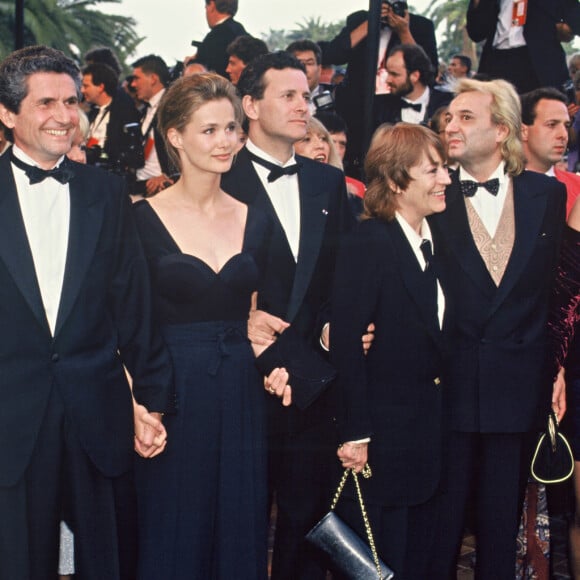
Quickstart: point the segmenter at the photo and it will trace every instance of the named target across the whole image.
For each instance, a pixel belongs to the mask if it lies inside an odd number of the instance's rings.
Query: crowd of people
[[[456,53],[441,71],[432,21],[409,12],[406,2],[387,0],[381,3],[378,27],[366,10],[353,13],[332,41],[298,40],[275,53],[236,22],[237,0],[204,0],[210,33],[174,71],[156,54],[138,58],[122,83],[122,67],[109,47],[89,51],[81,68],[57,49],[36,45],[17,50],[0,63],[0,321],[0,435],[5,457],[0,475],[0,580],[50,580],[59,576],[91,580],[320,580],[343,577],[304,536],[326,513],[344,469],[373,476],[359,480],[377,552],[399,580],[453,579],[466,523],[476,532],[476,580],[548,579],[548,556],[521,564],[516,547],[533,446],[552,409],[560,420],[568,412],[575,461],[577,512],[570,522],[570,561],[575,579],[580,576],[580,340],[574,340],[580,298],[580,180],[576,169],[580,115],[575,92],[577,58],[567,66],[561,44],[580,32],[580,6],[576,0],[469,0],[466,29],[474,41],[486,39],[477,73],[469,56]],[[336,512],[364,539],[367,535],[355,488],[348,483]],[[272,513],[276,518],[272,557],[268,563],[268,531]],[[369,58],[376,63],[376,75],[369,79]]]

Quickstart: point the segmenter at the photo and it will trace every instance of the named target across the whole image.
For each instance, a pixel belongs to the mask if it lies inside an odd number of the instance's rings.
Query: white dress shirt
[[[399,212],[396,212],[395,216],[405,235],[410,245],[412,250],[415,255],[422,270],[425,271],[427,265],[423,253],[420,248],[421,244],[423,240],[430,240],[433,253],[435,251],[431,231],[427,220],[423,219],[421,226],[421,235],[418,234]],[[445,298],[439,281],[437,278],[437,304],[439,327],[442,328],[443,320],[445,309]]]
[[[136,177],[138,181],[145,181],[153,177],[160,176],[163,172],[160,165],[154,143],[151,152],[145,160],[145,166],[137,170]],[[154,139],[154,132],[152,126],[153,120],[157,110],[160,101],[166,89],[162,89],[151,98],[144,118],[141,125],[143,136],[147,132],[149,137]]]
[[[65,270],[69,232],[70,210],[70,193],[68,184],[63,184],[50,177],[37,184],[31,185],[24,171],[12,164],[18,198],[43,303],[50,330],[54,335]],[[13,151],[15,156],[29,165],[39,165],[14,144]],[[56,165],[60,164],[62,157]]]
[[[488,179],[499,178],[499,190],[496,196],[492,195],[484,187],[479,187],[473,197],[469,198],[474,208],[490,236],[494,237],[500,220],[504,205],[510,180],[509,176],[505,173],[504,162],[502,161],[495,171]],[[476,181],[463,167],[459,167],[459,181],[468,180]]]
[[[411,108],[401,108],[401,120],[408,123],[419,124],[425,120],[426,112],[430,97],[430,88],[427,86],[421,96],[417,99],[413,101],[404,97],[401,99],[412,104],[421,104],[421,111],[416,111]]]
[[[515,25],[512,22],[513,18],[514,0],[500,0],[500,7],[496,31],[493,41],[493,48],[502,50],[520,47],[527,45],[523,33],[523,26]]]
[[[105,145],[108,125],[110,118],[110,108],[112,101],[112,99],[105,105],[100,106],[97,115],[90,126],[89,133],[89,137],[97,141],[97,144],[103,149]]]
[[[298,259],[300,236],[300,203],[298,175],[283,175],[274,182],[268,182],[268,177],[270,170],[256,162],[252,162],[255,169],[270,199],[285,233],[295,261]],[[252,153],[276,165],[285,167],[296,163],[294,155],[283,165],[277,160],[259,148],[248,139],[246,143],[247,149]]]

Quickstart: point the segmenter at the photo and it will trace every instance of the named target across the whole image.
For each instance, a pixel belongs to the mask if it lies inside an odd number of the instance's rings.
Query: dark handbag
[[[389,580],[394,577],[393,571],[380,559],[376,550],[369,520],[364,505],[357,474],[352,469],[345,469],[332,503],[330,510],[305,536],[307,541],[323,551],[329,556],[334,569],[346,578],[353,580],[361,580],[370,579]],[[368,539],[368,545],[333,511],[336,505],[346,482],[350,471],[353,477]],[[363,476],[368,478],[371,474],[368,464],[363,471]]]
[[[560,433],[558,421],[554,412],[550,411],[546,430],[540,437],[536,446],[531,466],[531,474],[536,481],[546,484],[562,482],[566,480],[572,475],[574,468],[574,458],[569,444],[564,435]]]
[[[261,373],[267,376],[275,368],[285,368],[289,374],[288,384],[292,386],[292,403],[302,410],[308,407],[326,388],[336,375],[335,368],[319,354],[300,336],[290,326],[277,337],[276,341],[263,352],[255,361],[256,366]]]

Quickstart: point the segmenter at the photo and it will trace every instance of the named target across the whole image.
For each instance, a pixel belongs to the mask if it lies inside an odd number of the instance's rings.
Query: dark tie
[[[65,157],[59,166],[49,170],[45,170],[39,167],[30,165],[21,160],[11,151],[11,162],[17,167],[24,171],[29,179],[30,184],[36,184],[41,182],[46,178],[51,177],[63,184],[68,183],[74,175],[74,170],[70,164],[69,160]]]
[[[413,103],[406,101],[402,99],[401,102],[401,109],[407,108],[411,108],[413,110],[417,112],[421,112],[422,106],[420,103]]]
[[[283,167],[270,162],[248,151],[250,158],[255,162],[270,170],[267,178],[269,183],[274,182],[283,175],[292,175],[297,173],[301,165],[299,162],[289,166]]]
[[[465,197],[470,197],[474,196],[478,188],[481,187],[485,188],[492,195],[496,196],[499,190],[499,178],[495,178],[484,182],[479,183],[471,180],[464,180],[460,181],[460,186],[462,192]]]
[[[425,287],[425,301],[428,306],[428,310],[438,326],[439,326],[437,303],[437,278],[433,264],[433,257],[431,241],[427,239],[423,239],[420,245],[420,249],[426,262],[424,273]]]

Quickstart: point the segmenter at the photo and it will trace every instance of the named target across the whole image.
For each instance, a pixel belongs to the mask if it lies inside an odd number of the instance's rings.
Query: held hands
[[[553,385],[552,402],[552,408],[557,417],[558,421],[560,422],[566,411],[566,393],[565,372],[563,366],[557,375]]]
[[[255,356],[259,356],[267,347],[274,343],[276,339],[276,335],[281,333],[291,325],[289,323],[264,311],[257,309],[257,292],[253,292],[251,299],[251,304],[248,321],[248,337],[252,345]]]
[[[162,415],[159,413],[149,413],[145,407],[138,404],[134,401],[133,405],[134,409],[134,418],[135,438],[134,443],[136,452],[141,456],[145,458],[151,458],[163,452],[167,443],[167,434],[164,426],[162,422]]]
[[[264,377],[264,388],[272,395],[279,397],[282,401],[282,406],[290,406],[292,402],[292,392],[291,387],[288,383],[289,375],[285,368],[276,368],[266,377]]]
[[[362,443],[346,442],[339,446],[337,451],[337,455],[342,464],[343,468],[351,468],[357,473],[361,472],[365,466],[368,460],[368,443]]]

